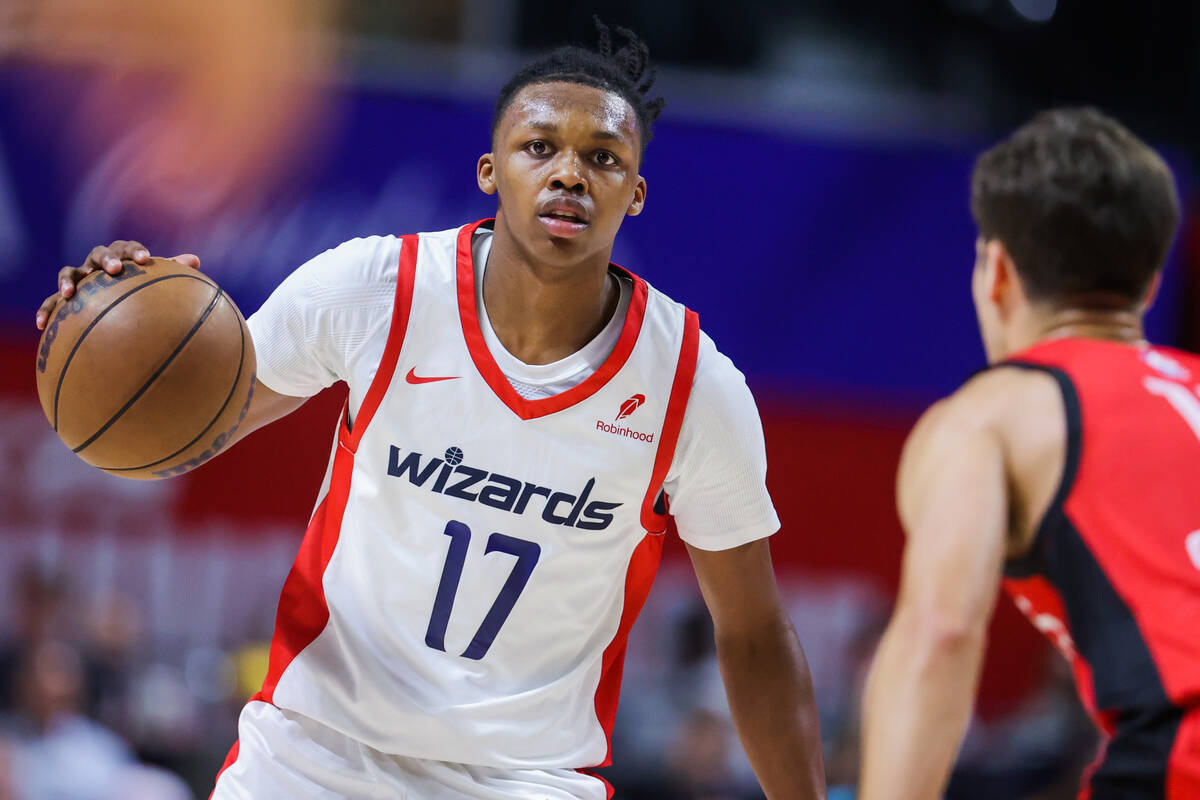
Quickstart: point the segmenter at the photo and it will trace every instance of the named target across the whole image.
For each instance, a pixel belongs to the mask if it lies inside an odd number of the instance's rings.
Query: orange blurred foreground
[[[324,89],[332,73],[336,37],[330,34],[341,8],[340,0],[205,0],[16,0],[0,13],[0,54],[45,63],[85,67],[91,77],[82,107],[72,109],[69,156],[88,160],[104,157],[107,185],[126,203],[146,203],[169,218],[194,221],[236,203],[251,203],[319,143],[327,117]]]

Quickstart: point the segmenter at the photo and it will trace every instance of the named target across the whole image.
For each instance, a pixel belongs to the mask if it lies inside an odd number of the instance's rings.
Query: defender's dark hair
[[[666,104],[663,98],[648,99],[647,94],[655,81],[656,71],[650,63],[648,46],[630,30],[617,26],[610,28],[594,16],[598,39],[596,51],[577,46],[564,46],[535,60],[518,72],[502,87],[496,104],[491,131],[494,136],[501,117],[519,91],[528,85],[552,82],[569,82],[593,87],[616,93],[625,99],[635,112],[639,125],[641,155],[652,136],[652,126]],[[613,49],[612,31],[625,38],[625,44]]]
[[[971,210],[983,238],[1000,240],[1009,252],[1032,299],[1063,305],[1107,305],[1114,299],[1135,303],[1142,299],[1156,271],[1163,265],[1181,214],[1174,179],[1162,158],[1120,123],[1092,108],[1047,110],[981,155],[976,163],[971,182]]]

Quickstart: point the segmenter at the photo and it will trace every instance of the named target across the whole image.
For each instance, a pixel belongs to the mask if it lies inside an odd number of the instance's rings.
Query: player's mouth
[[[538,219],[552,236],[563,238],[571,238],[582,234],[589,226],[588,213],[583,204],[573,199],[567,198],[555,198],[542,204],[539,209]]]

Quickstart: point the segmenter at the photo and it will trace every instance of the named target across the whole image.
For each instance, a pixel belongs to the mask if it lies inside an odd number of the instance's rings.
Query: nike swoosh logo
[[[406,381],[410,384],[420,384],[457,379],[461,376],[427,377],[420,377],[415,374],[415,366],[406,374]]]

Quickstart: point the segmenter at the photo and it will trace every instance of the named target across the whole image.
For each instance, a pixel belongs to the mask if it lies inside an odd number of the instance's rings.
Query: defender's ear
[[[1002,242],[994,238],[984,244],[984,267],[985,290],[989,299],[1003,311],[1008,311],[1019,299],[1029,299],[1014,261]]]
[[[1140,313],[1146,313],[1151,307],[1155,301],[1161,287],[1162,279],[1162,271],[1160,270],[1155,273],[1140,303],[1139,307]]]

